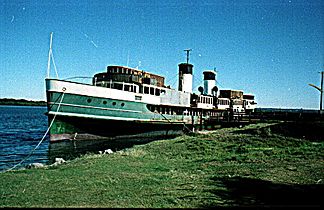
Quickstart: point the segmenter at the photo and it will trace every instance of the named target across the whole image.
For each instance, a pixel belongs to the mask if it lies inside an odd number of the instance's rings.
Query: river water
[[[0,106],[0,171],[10,168],[17,164],[27,156],[36,146],[42,138],[47,129],[47,117],[44,113],[46,112],[46,107],[17,106]],[[48,153],[49,141],[47,136],[42,144],[38,147],[28,159],[24,162],[19,167],[25,166],[31,163],[37,162],[46,164],[48,161]]]
[[[48,126],[48,122],[46,114],[47,108],[45,107],[29,106],[0,106],[0,172],[2,172],[12,168],[17,169],[25,167],[32,163],[52,164],[57,156],[66,160],[75,158],[87,153],[98,153],[107,149],[110,149],[115,152],[115,151],[131,147],[136,144],[142,144],[155,140],[153,139],[140,140],[138,139],[129,139],[125,142],[115,142],[110,140],[104,141],[82,141],[76,142],[70,141],[50,144],[48,134],[36,150],[33,150],[40,142],[47,130]]]

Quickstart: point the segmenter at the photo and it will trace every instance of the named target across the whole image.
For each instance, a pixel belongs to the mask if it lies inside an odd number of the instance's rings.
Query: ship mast
[[[50,76],[50,66],[51,62],[50,61],[52,60],[56,75],[57,80],[58,78],[58,74],[54,59],[53,52],[52,52],[53,32],[51,32],[50,37],[50,46],[48,55],[48,59],[47,74],[47,78],[51,77]]]
[[[52,44],[53,32],[51,32],[50,35],[50,44],[48,56],[48,60],[47,71],[47,78],[51,77],[50,76],[50,65],[52,50]]]

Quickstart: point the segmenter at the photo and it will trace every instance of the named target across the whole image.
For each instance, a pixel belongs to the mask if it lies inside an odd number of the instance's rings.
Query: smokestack
[[[178,90],[181,91],[188,92],[192,93],[192,85],[193,79],[192,75],[193,69],[193,65],[188,63],[182,63],[180,64],[179,65],[179,81]]]
[[[212,95],[212,90],[214,87],[216,83],[215,79],[216,77],[216,72],[212,70],[207,70],[203,72],[204,76],[204,94],[208,95]]]

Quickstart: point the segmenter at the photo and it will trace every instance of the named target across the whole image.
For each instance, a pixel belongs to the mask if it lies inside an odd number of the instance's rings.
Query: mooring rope
[[[21,164],[29,158],[33,153],[40,145],[44,140],[50,129],[53,124],[59,110],[64,97],[64,94],[65,88],[63,88],[63,93],[62,91],[61,99],[58,105],[58,107],[54,116],[47,130],[40,141],[39,142],[33,150],[31,150],[31,152],[23,159],[17,164],[10,168],[6,170],[0,172],[1,173],[7,172],[12,170]]]

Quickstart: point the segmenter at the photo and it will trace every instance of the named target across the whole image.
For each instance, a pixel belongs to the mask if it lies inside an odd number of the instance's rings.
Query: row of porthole
[[[87,102],[90,103],[93,101],[91,99],[87,99]],[[112,102],[112,105],[115,106],[116,106],[117,103],[116,102]],[[107,101],[103,101],[103,104],[106,105],[107,103]],[[124,105],[125,107],[125,103],[124,103],[119,104],[123,107]]]

